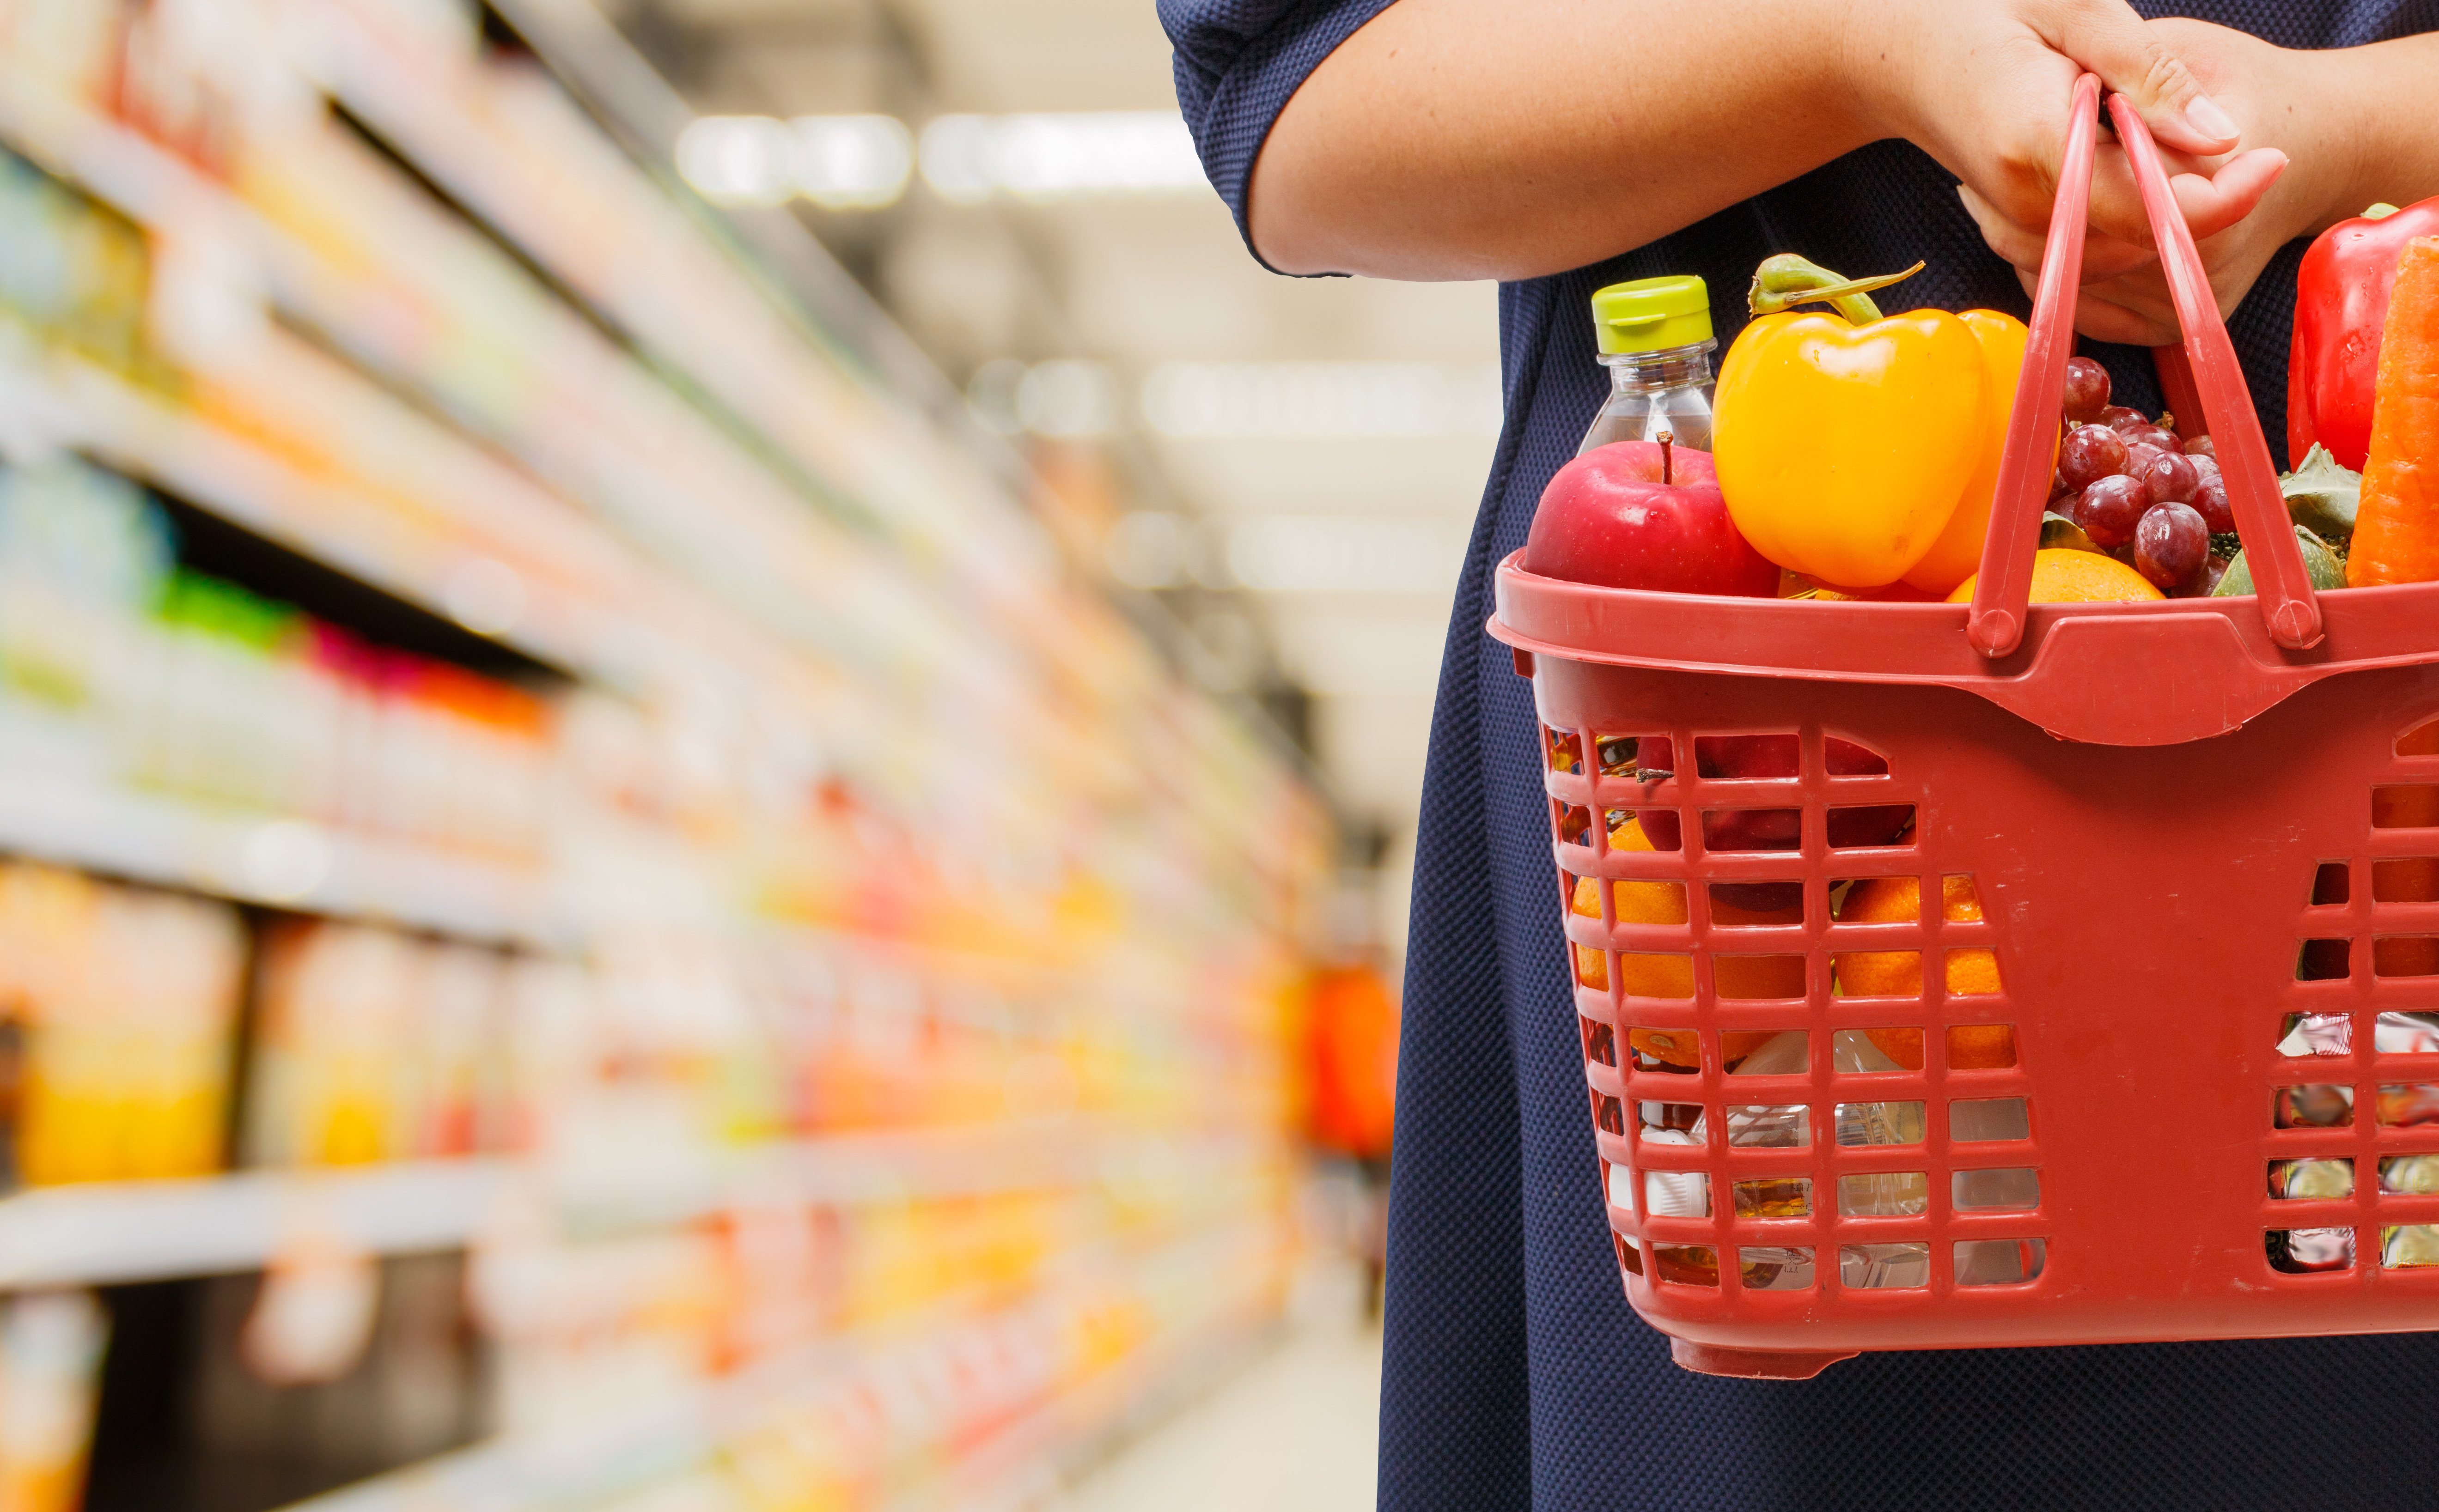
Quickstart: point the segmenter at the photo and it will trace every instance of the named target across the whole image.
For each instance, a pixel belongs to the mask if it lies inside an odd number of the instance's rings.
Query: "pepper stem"
[[[1749,310],[1756,316],[1779,312],[1802,304],[1825,301],[1852,324],[1864,324],[1881,319],[1881,312],[1867,292],[1890,286],[1922,270],[1926,264],[1921,260],[1900,273],[1850,280],[1796,254],[1777,254],[1764,260],[1757,269],[1748,295]]]
[[[1673,485],[1672,465],[1672,451],[1675,438],[1672,431],[1663,430],[1658,435],[1657,438],[1663,452],[1663,485],[1667,486]]]

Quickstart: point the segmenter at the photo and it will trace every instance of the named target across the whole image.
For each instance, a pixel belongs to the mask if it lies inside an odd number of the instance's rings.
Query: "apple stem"
[[[1774,255],[1759,264],[1748,295],[1749,310],[1755,316],[1784,311],[1798,305],[1826,301],[1852,324],[1866,324],[1882,318],[1877,304],[1867,296],[1869,291],[1892,285],[1924,269],[1922,260],[1900,273],[1851,280],[1792,253]]]
[[[1673,484],[1672,466],[1672,450],[1675,438],[1672,431],[1664,430],[1658,434],[1657,438],[1663,452],[1663,486],[1669,486]]]

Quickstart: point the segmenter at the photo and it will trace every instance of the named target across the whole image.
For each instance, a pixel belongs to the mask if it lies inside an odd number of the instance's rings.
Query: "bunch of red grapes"
[[[2209,595],[2227,564],[2210,550],[2212,537],[2236,529],[2215,450],[2207,436],[2184,443],[2166,426],[2167,415],[2155,423],[2131,407],[2111,405],[2110,374],[2097,361],[2076,355],[2067,362],[2064,411],[2070,427],[2062,440],[2048,509],[2074,522],[2097,546],[2127,562],[2171,597]]]

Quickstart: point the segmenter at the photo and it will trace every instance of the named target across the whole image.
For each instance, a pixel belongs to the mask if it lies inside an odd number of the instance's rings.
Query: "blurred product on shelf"
[[[372,1337],[380,1302],[379,1268],[375,1257],[308,1228],[287,1240],[266,1268],[238,1340],[238,1355],[254,1379],[276,1387],[329,1383],[343,1379],[359,1363]]]
[[[1393,1143],[1399,1026],[1399,1005],[1374,947],[1357,931],[1338,942],[1337,960],[1311,970],[1302,993],[1306,1137],[1325,1165],[1338,1167],[1313,1195],[1326,1217],[1323,1225],[1338,1246],[1362,1261],[1370,1277],[1365,1301],[1376,1318],[1384,1300],[1389,1169]]]
[[[506,970],[501,957],[481,948],[432,942],[379,927],[289,918],[271,926],[259,967],[245,1147],[249,1164],[273,1166],[336,1165],[460,1155],[506,1147],[509,1116],[502,1046]]]
[[[13,153],[0,151],[0,308],[34,333],[128,376],[166,380],[167,374],[151,354],[141,331],[149,282],[150,252],[141,231],[125,218],[59,182]]]
[[[0,1301],[0,1506],[10,1512],[75,1512],[80,1503],[107,1322],[90,1295],[82,1291],[31,1292]]]
[[[416,840],[507,864],[536,865],[542,852],[552,729],[544,704],[522,689],[428,659],[375,649],[289,606],[173,563],[173,532],[161,510],[128,482],[66,459],[35,469],[0,470],[0,734],[28,766],[43,762],[83,781],[105,773],[121,783],[210,805],[251,809]]]
[[[1380,966],[1367,960],[1316,969],[1308,986],[1305,1006],[1310,1086],[1309,1134],[1317,1148],[1361,1160],[1384,1160],[1389,1154],[1393,1131],[1399,1015],[1395,995]]]
[[[0,863],[0,1011],[13,1038],[16,1093],[8,1141],[15,1178],[28,1184],[202,1175],[223,1165],[234,1036],[243,970],[243,937],[235,910],[217,902],[98,883],[78,874],[37,865]]]

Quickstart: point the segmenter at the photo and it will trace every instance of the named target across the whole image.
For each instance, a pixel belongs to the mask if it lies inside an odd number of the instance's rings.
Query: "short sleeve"
[[[1179,102],[1210,180],[1229,207],[1251,251],[1246,207],[1250,172],[1271,128],[1291,95],[1330,52],[1394,0],[1157,0],[1160,18],[1174,46],[1174,72]]]

